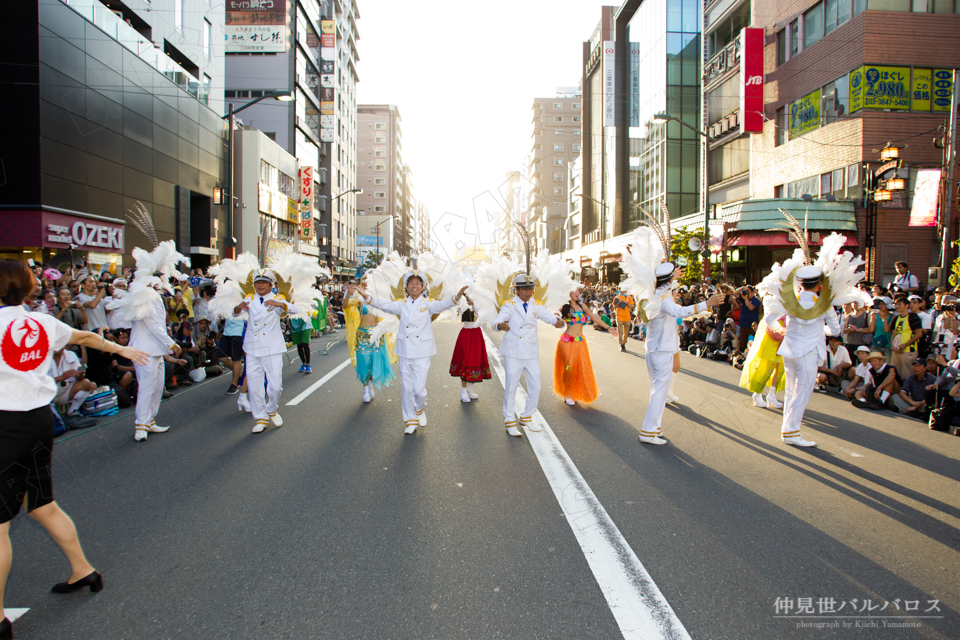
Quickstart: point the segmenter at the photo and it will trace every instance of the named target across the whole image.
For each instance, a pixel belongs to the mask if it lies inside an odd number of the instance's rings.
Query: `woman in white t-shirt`
[[[50,315],[28,312],[21,306],[25,300],[31,300],[39,290],[33,274],[26,265],[15,260],[0,260],[0,547],[0,608],[12,556],[8,525],[22,507],[49,532],[68,558],[72,568],[70,579],[53,587],[53,593],[68,593],[88,586],[93,592],[102,589],[102,579],[85,558],[73,522],[52,499],[52,453],[54,430],[53,414],[49,405],[56,395],[58,386],[49,373],[53,353],[70,344],[77,344],[111,353],[115,352],[138,362],[146,362],[146,354],[138,350],[108,342],[100,335],[73,329]],[[4,617],[0,622],[0,637],[12,637],[12,624]]]

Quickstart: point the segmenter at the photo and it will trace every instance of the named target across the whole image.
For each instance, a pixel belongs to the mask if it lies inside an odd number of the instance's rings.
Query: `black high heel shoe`
[[[56,584],[51,590],[52,593],[62,594],[74,592],[85,587],[89,586],[91,592],[95,593],[101,591],[103,587],[102,575],[95,571],[83,578],[73,583],[64,582]]]
[[[8,618],[4,617],[0,623],[0,640],[13,640],[12,624]]]

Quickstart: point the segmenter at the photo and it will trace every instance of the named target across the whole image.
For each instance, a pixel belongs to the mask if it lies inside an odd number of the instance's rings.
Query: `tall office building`
[[[576,87],[558,87],[555,97],[535,98],[533,104],[533,141],[529,167],[531,177],[529,209],[526,224],[536,236],[538,249],[558,253],[566,248],[566,221],[568,216],[567,185],[570,162],[581,154],[582,100],[580,92]]]
[[[223,58],[214,34],[223,34],[224,14],[203,0],[157,0],[153,2],[105,0],[6,0],[2,6],[7,35],[0,44],[0,58],[11,64],[4,65],[4,88],[0,111],[7,126],[0,144],[0,256],[34,260],[60,267],[79,257],[116,270],[121,262],[132,263],[131,248],[148,246],[148,240],[127,221],[126,213],[139,200],[152,214],[160,240],[176,239],[178,249],[201,266],[224,255],[227,217],[219,199],[225,176],[226,129],[221,119]]]
[[[405,220],[404,169],[402,157],[402,118],[396,105],[358,105],[358,135],[357,186],[364,190],[357,198],[357,208],[360,215],[387,215],[393,217],[393,246],[388,250],[395,250],[404,255],[409,255],[409,241],[406,234],[412,227],[410,220]]]
[[[237,108],[272,91],[290,91],[295,99],[289,103],[268,99],[247,108],[238,117],[246,125],[260,130],[297,158],[301,168],[314,169],[314,201],[310,219],[318,222],[319,235],[305,234],[301,243],[301,251],[317,255],[338,273],[346,273],[356,266],[356,197],[350,191],[356,187],[356,84],[359,79],[356,65],[359,58],[357,49],[359,12],[355,0],[273,0],[269,3],[251,3],[244,0],[226,0],[226,21],[227,47],[225,100]],[[285,220],[261,210],[277,227]]]

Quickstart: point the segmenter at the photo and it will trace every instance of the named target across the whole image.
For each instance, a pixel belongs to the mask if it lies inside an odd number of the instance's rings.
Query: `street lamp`
[[[228,210],[228,246],[234,248],[235,253],[236,240],[234,236],[234,197],[234,140],[235,114],[267,98],[272,98],[284,102],[288,102],[294,100],[292,92],[288,90],[276,90],[274,91],[267,91],[261,96],[244,104],[238,109],[234,109],[233,103],[228,103],[228,113],[221,118],[229,121],[228,142],[228,194],[227,198]]]
[[[392,213],[391,215],[378,223],[374,227],[376,232],[377,238],[377,256],[381,255],[380,252],[380,226],[388,221],[392,224],[395,217]]]
[[[359,194],[363,192],[362,188],[355,188],[342,192],[331,199],[329,215],[331,216],[331,227],[332,227],[332,204],[344,196],[353,193],[357,193]],[[327,240],[325,230],[321,237],[320,230],[320,226],[326,226],[319,223],[320,218],[316,218],[318,241],[322,236],[323,240],[323,244],[325,245]],[[332,266],[332,229],[331,230],[330,249],[327,253],[327,264]]]

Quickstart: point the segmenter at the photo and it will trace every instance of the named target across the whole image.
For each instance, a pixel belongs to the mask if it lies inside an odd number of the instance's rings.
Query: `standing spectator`
[[[927,371],[927,361],[923,358],[918,358],[911,363],[912,373],[904,382],[898,395],[894,397],[894,403],[900,411],[910,417],[926,420],[929,414],[929,409],[926,403],[926,396],[927,388],[933,386],[937,379]]]
[[[221,363],[233,373],[231,385],[225,393],[229,395],[237,394],[239,390],[239,383],[243,367],[243,337],[245,324],[243,319],[230,317],[225,319],[223,333],[219,342],[218,347]]]
[[[55,312],[57,299],[55,290],[49,289],[42,289],[42,296],[36,309],[37,312],[55,316]]]
[[[911,364],[917,357],[917,344],[922,335],[922,321],[917,314],[910,312],[907,296],[899,295],[894,302],[897,314],[893,321],[891,340],[892,351],[891,364],[897,369],[902,381],[912,373]]]
[[[759,298],[755,296],[753,289],[748,284],[740,289],[738,294],[740,306],[739,328],[738,341],[739,342],[738,349],[743,353],[747,353],[749,338],[755,334],[755,323],[759,322],[761,304]]]
[[[893,285],[898,288],[900,292],[906,293],[907,295],[919,293],[920,289],[918,279],[914,275],[909,272],[907,262],[900,261],[895,263],[895,267],[897,271],[898,275],[895,279]]]
[[[181,317],[189,317],[190,313],[185,304],[182,291],[178,286],[173,291],[173,295],[164,299],[167,315],[167,322],[173,324],[181,321]]]
[[[625,353],[627,337],[630,333],[632,326],[632,316],[635,305],[633,296],[624,293],[618,290],[618,294],[614,299],[614,306],[616,310],[616,321],[619,339],[620,351]]]
[[[957,316],[956,309],[957,297],[946,295],[941,298],[940,307],[940,313],[935,321],[931,341],[931,350],[934,355],[948,356],[960,332],[960,323]]]
[[[216,319],[209,310],[209,303],[215,294],[215,290],[213,286],[208,284],[199,289],[199,295],[194,298],[193,307],[195,321],[199,322],[202,319],[206,319],[215,332],[217,326]]]
[[[121,319],[121,315],[117,310],[107,308],[107,320],[109,328],[113,331],[124,329],[128,331],[132,328],[132,323],[128,320]],[[127,281],[122,279],[115,279],[112,284],[107,289],[108,296],[104,300],[107,305],[115,299],[118,299],[126,294],[127,286]]]
[[[865,307],[856,301],[844,306],[844,315],[841,328],[844,343],[851,358],[859,346],[872,346],[872,332],[870,328],[870,318],[866,311]]]
[[[885,357],[889,358],[891,354],[891,346],[892,330],[894,314],[892,314],[893,308],[892,300],[888,302],[889,298],[878,298],[873,298],[873,304],[870,313],[869,328],[872,335],[872,346],[874,351],[881,352]]]
[[[76,296],[86,311],[88,320],[83,329],[91,332],[108,329],[104,299],[106,294],[106,285],[98,282],[91,274],[81,281],[81,292]]]
[[[58,290],[57,304],[55,310],[54,317],[75,330],[82,330],[82,327],[87,324],[88,320],[86,310],[79,301],[73,299],[73,295],[71,291],[68,287],[63,287]]]
[[[926,357],[929,347],[930,336],[933,328],[933,321],[932,314],[925,311],[925,302],[922,297],[915,295],[909,295],[908,301],[911,312],[916,314],[921,319],[922,327],[922,335],[918,343],[918,352],[920,357]]]

